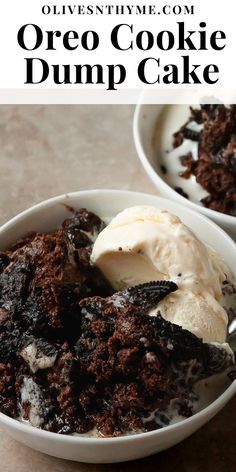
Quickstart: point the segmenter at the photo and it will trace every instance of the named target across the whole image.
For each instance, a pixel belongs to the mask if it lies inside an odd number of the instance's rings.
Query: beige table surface
[[[0,106],[0,223],[4,222],[22,210],[41,200],[57,194],[84,189],[101,188],[120,188],[155,193],[155,189],[146,176],[136,156],[132,138],[132,122],[133,108],[127,106]],[[236,397],[223,411],[206,426],[179,445],[167,451],[143,460],[123,464],[109,465],[88,465],[64,461],[38,453],[16,442],[0,430],[0,472],[107,472],[163,471],[168,472],[236,472]]]

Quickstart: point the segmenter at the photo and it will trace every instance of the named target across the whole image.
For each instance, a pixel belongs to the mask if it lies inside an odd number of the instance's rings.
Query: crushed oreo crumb
[[[187,199],[189,199],[189,197],[187,193],[180,187],[175,187],[174,190],[182,196],[186,198]]]
[[[167,174],[167,169],[165,165],[161,165],[160,168],[162,173],[165,175]]]
[[[194,141],[199,141],[200,135],[200,133],[193,130],[187,127],[186,127],[183,132],[184,138],[187,139]]]

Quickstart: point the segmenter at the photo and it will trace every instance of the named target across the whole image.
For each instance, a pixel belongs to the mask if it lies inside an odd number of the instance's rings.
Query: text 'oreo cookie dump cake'
[[[178,158],[185,169],[181,170],[178,174],[184,179],[190,179],[192,175],[205,192],[200,198],[201,203],[206,207],[229,215],[236,216],[236,105],[232,105],[227,107],[223,105],[202,105],[200,109],[196,108],[190,108],[191,113],[188,120],[174,135],[174,147],[179,149],[179,153]],[[184,184],[175,189],[180,193],[187,198],[192,198],[186,191],[186,187]]]
[[[0,412],[44,430],[65,434],[86,433],[101,436],[112,436],[149,431],[167,425],[177,417],[187,417],[193,414],[198,397],[194,389],[196,382],[223,371],[234,363],[234,355],[226,341],[228,317],[222,305],[222,283],[229,283],[228,270],[212,251],[205,247],[177,217],[150,207],[136,207],[123,211],[106,227],[99,217],[85,209],[76,210],[72,217],[64,221],[61,228],[47,234],[32,234],[20,240],[0,254]]]

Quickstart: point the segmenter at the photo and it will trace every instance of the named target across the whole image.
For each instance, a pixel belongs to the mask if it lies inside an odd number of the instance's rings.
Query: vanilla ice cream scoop
[[[149,206],[135,206],[127,209],[118,214],[99,235],[94,245],[90,261],[100,269],[116,290],[155,280],[171,280],[177,283],[179,290],[174,294],[170,295],[157,306],[164,318],[189,330],[206,342],[212,342],[225,343],[228,317],[220,302],[222,295],[221,286],[227,272],[227,268],[214,252],[201,242],[186,225],[184,225],[178,217],[168,212]]]
[[[225,311],[218,301],[215,300],[214,297],[206,292],[198,295],[189,290],[181,289],[174,293],[168,296],[158,304],[158,309],[163,317],[164,318],[173,323],[181,326],[194,334],[205,342],[224,343],[226,339],[228,317]]]
[[[129,208],[119,213],[99,235],[94,245],[91,262],[99,267],[115,289],[122,289],[126,287],[153,280],[171,280],[176,282],[179,287],[187,287],[195,293],[201,293],[202,289],[207,290],[218,300],[221,295],[221,285],[225,277],[224,272],[209,252],[207,247],[196,237],[188,227],[184,225],[178,217],[166,211],[161,211],[154,207],[144,206],[138,206]]]

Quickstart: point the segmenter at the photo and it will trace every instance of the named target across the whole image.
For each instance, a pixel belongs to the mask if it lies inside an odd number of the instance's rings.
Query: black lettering
[[[188,36],[185,37],[185,26],[184,22],[178,22],[179,28],[179,47],[176,49],[181,50],[186,50],[185,45],[187,45],[189,50],[196,50],[196,48],[194,44],[190,38],[196,32],[194,31],[188,31]]]
[[[200,37],[200,45],[199,50],[208,50],[208,48],[206,46],[206,31],[199,31]],[[205,28],[206,27],[206,23],[205,22],[202,22],[198,25],[202,28]]]
[[[57,5],[54,5],[53,8],[53,14],[56,15],[60,15],[61,14],[57,7]]]
[[[175,39],[173,33],[169,31],[162,31],[158,33],[157,38],[157,45],[159,49],[164,50],[169,50],[173,48],[175,41]],[[167,36],[167,44],[168,45],[164,46],[164,37]]]
[[[107,90],[117,90],[117,88],[115,88],[115,85],[118,85],[124,82],[126,77],[126,70],[124,66],[122,64],[114,65],[110,64],[112,65],[107,65],[108,69],[108,86]],[[118,71],[118,77],[117,80],[115,76],[116,74],[116,68]]]
[[[193,68],[190,72],[190,67],[189,56],[182,56],[183,60],[183,84],[188,84],[193,83],[191,82],[190,81],[190,77],[192,80],[194,84],[201,84],[201,82],[195,71],[201,66],[199,65],[192,65]]]
[[[173,9],[173,13],[176,15],[180,15],[182,11],[182,9],[180,5],[174,5]]]
[[[38,84],[43,82],[48,78],[49,72],[49,68],[48,64],[45,60],[38,58],[25,58],[26,62],[26,80],[25,84]],[[41,77],[39,80],[35,80],[34,77],[33,71],[34,69],[33,65],[34,65],[37,60],[38,62],[37,64],[42,66],[42,72]]]
[[[153,46],[154,42],[154,39],[152,33],[149,31],[141,31],[137,34],[136,41],[137,46],[140,50],[147,51],[145,50],[150,50]],[[143,39],[146,35],[147,40],[147,44],[145,48],[143,44],[144,40]]]
[[[163,13],[166,15],[170,15],[171,11],[171,9],[170,5],[165,5],[163,8]]]
[[[75,12],[76,8],[76,6],[75,5],[71,6],[73,5],[68,5],[68,10],[71,15]],[[84,12],[80,10],[80,14],[83,14]]]
[[[185,5],[184,8],[184,14],[194,15],[194,7],[193,5],[189,6]]]
[[[69,31],[65,33],[63,39],[63,43],[64,47],[68,50],[74,50],[78,48],[78,43],[74,46],[71,45],[71,41],[72,41],[79,38],[79,36],[77,32],[75,31]]]
[[[76,65],[76,79],[75,83],[78,84],[84,84],[82,83],[91,84],[95,84],[93,83],[100,84],[104,84],[103,77],[103,68],[101,64],[96,64],[92,66],[88,64],[83,64],[85,65]],[[86,80],[84,83],[82,75],[83,70],[85,71]],[[93,75],[93,71],[96,71],[96,82]]]
[[[164,70],[165,72],[169,72],[169,74],[164,75],[163,78],[163,83],[168,84],[178,84],[180,83],[178,79],[178,67],[174,64],[170,64],[166,66],[164,66]]]
[[[205,82],[209,84],[214,84],[218,82],[219,80],[219,76],[216,80],[210,79],[210,74],[217,74],[219,73],[219,69],[215,64],[211,64],[207,66],[206,66],[203,72],[203,77]],[[214,70],[211,70],[212,69]]]
[[[130,42],[129,46],[125,47],[121,47],[120,44],[119,37],[119,33],[121,33],[121,28],[125,26],[126,27],[128,27],[132,34],[133,32],[133,25],[124,24],[120,24],[113,28],[113,29],[111,33],[111,42],[112,44],[116,49],[124,51],[129,50],[133,50],[133,41],[130,41]]]
[[[59,66],[57,63],[56,65],[52,65],[53,71],[53,75],[54,83],[59,85],[60,84],[69,84],[73,83],[70,80],[70,65],[65,65]],[[60,78],[60,72],[62,68],[64,71],[62,75],[62,78]]]
[[[48,5],[44,5],[42,8],[42,12],[45,16],[46,15],[50,14],[51,10],[50,6]]]
[[[26,50],[30,51],[38,49],[41,45],[43,40],[43,34],[41,28],[35,24],[28,24],[24,25],[19,29],[17,39],[20,46],[22,48]],[[26,29],[28,29],[28,27],[33,27],[35,34],[35,43],[33,47],[27,47],[25,43],[25,37]]]
[[[99,44],[99,38],[98,34],[94,31],[87,31],[83,33],[81,37],[81,44],[84,49],[89,51],[97,49],[97,48]],[[93,36],[92,37],[92,43],[90,47],[89,48],[88,41],[89,35]]]
[[[61,32],[57,30],[58,31],[46,31],[48,38],[47,42],[47,46],[46,50],[56,50],[56,48],[54,46],[54,36],[59,37],[61,36]]]
[[[102,5],[101,7],[97,5],[96,6],[96,16],[99,12],[99,14],[103,14],[103,9]],[[108,5],[108,14],[112,13],[111,12],[111,6]]]
[[[224,44],[221,46],[219,46],[218,41],[227,39],[226,38],[226,34],[223,31],[219,30],[214,32],[213,32],[210,38],[210,42],[211,46],[214,50],[221,50],[225,48],[226,44]]]
[[[151,81],[147,79],[146,74],[147,76],[146,67],[147,65],[151,66],[150,65],[149,61],[154,61],[156,67],[156,64],[159,69],[160,63],[160,59],[156,59],[151,57],[149,58],[143,59],[140,63],[138,67],[138,76],[141,81],[146,84],[151,84],[160,83],[160,77],[158,73],[156,80]]]
[[[145,15],[145,5],[141,6],[137,5],[136,8],[136,12],[140,15]]]

